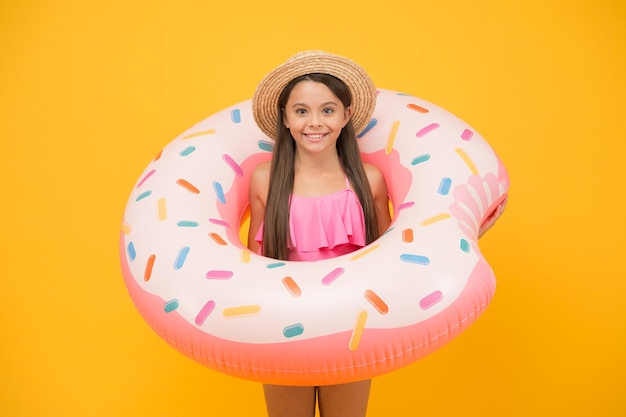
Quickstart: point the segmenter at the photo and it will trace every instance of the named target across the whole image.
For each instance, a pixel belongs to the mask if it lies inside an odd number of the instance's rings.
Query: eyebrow
[[[331,101],[327,101],[329,102],[322,103],[320,107],[328,106],[329,105],[333,105],[337,106],[338,104],[337,102]],[[305,107],[309,107],[307,104],[303,103],[295,103],[290,107],[295,107],[300,106]]]

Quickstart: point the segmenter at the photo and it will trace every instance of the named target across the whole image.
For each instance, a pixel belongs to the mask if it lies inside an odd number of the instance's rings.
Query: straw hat
[[[272,71],[260,82],[252,99],[252,108],[255,121],[261,130],[270,138],[275,138],[276,134],[278,113],[278,102],[280,94],[290,81],[300,76],[313,73],[320,73],[332,75],[345,83],[349,89],[352,96],[352,122],[356,133],[361,132],[369,122],[376,103],[376,91],[373,82],[363,68],[354,62],[344,57],[317,50],[310,50],[301,52],[293,56]]]

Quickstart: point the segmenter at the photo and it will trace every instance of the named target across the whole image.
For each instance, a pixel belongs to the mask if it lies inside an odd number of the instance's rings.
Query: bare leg
[[[270,417],[314,417],[315,413],[316,395],[316,387],[287,386],[264,384],[264,391],[268,415]]]
[[[371,384],[371,379],[368,380],[338,385],[322,386],[318,387],[320,417],[365,417],[366,415],[368,401]]]

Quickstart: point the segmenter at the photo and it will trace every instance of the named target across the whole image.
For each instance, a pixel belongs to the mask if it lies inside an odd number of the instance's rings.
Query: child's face
[[[338,137],[342,129],[348,122],[350,118],[350,109],[345,107],[336,95],[324,84],[312,81],[302,81],[295,85],[290,94],[284,112],[284,122],[294,139],[298,150],[313,153],[318,153],[328,149],[334,149]]]

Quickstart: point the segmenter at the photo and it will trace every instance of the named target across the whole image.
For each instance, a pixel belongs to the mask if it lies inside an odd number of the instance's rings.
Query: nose
[[[313,127],[316,126],[321,126],[321,115],[316,112],[311,112],[310,115],[309,125]]]

